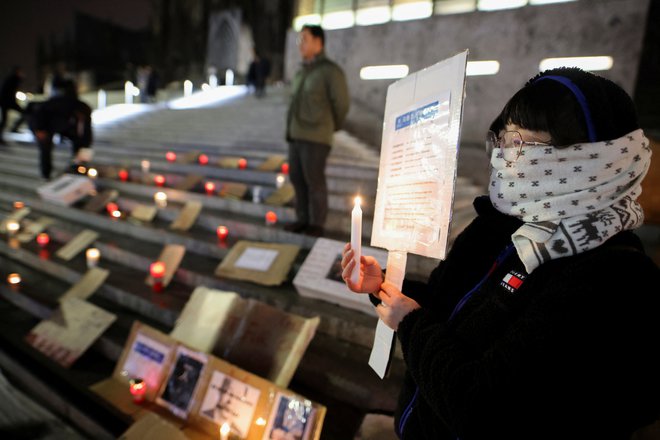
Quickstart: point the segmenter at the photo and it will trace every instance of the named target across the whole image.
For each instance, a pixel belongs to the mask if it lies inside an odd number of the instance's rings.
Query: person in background
[[[81,148],[90,148],[93,140],[91,117],[92,110],[90,106],[78,98],[75,82],[65,79],[61,84],[62,89],[56,91],[55,95],[49,99],[35,105],[30,118],[30,127],[36,138],[40,152],[40,169],[43,180],[50,180],[52,169],[52,159],[53,137],[56,133],[70,141],[72,145],[72,167],[77,168],[78,154]]]
[[[370,294],[380,318],[398,334],[407,370],[395,417],[395,430],[401,439],[462,439],[630,439],[633,433],[654,422],[660,414],[660,361],[655,351],[660,340],[660,269],[646,254],[634,229],[644,224],[643,210],[637,201],[651,158],[651,147],[638,122],[633,102],[623,89],[608,79],[574,68],[562,68],[540,72],[510,99],[492,125],[485,142],[490,159],[490,193],[473,201],[478,216],[455,240],[447,256],[430,275],[427,283],[404,282],[402,290],[384,281],[380,266],[373,257],[364,255],[356,268],[349,243],[344,248],[342,263],[344,281],[353,292]],[[361,271],[357,284],[350,282],[353,269]]]
[[[15,66],[4,80],[0,89],[0,108],[1,112],[0,129],[0,146],[5,144],[3,133],[7,125],[9,110],[13,110],[21,114],[23,113],[23,109],[17,102],[16,94],[24,78],[24,72],[20,66]],[[18,120],[18,124],[14,124],[12,131],[17,131],[19,123],[23,121],[19,118]]]
[[[325,35],[323,29],[316,25],[304,25],[299,35],[299,49],[304,63],[295,76],[292,86],[292,94],[287,115],[286,139],[289,143],[289,153],[290,179],[295,191],[295,203],[296,221],[284,226],[285,230],[304,233],[313,236],[322,236],[328,209],[328,198],[325,171],[326,161],[331,149],[333,134],[341,127],[348,112],[350,103],[348,88],[343,70],[325,55]]]
[[[247,82],[248,86],[254,89],[255,96],[258,98],[265,96],[266,82],[271,70],[270,61],[264,57],[254,48],[253,51],[253,59],[249,66],[247,77]]]

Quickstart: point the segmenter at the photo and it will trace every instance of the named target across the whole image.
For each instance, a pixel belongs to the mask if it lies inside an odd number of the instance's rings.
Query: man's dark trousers
[[[289,144],[289,171],[290,179],[295,191],[295,209],[298,222],[308,225],[324,228],[328,210],[328,195],[325,171],[326,164],[330,149],[329,145],[306,141],[292,140]]]

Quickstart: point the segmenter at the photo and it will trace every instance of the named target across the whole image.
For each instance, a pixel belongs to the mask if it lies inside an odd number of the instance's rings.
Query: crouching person
[[[72,143],[72,167],[77,167],[80,161],[78,157],[81,148],[90,148],[93,140],[91,118],[92,108],[78,98],[74,81],[65,81],[62,85],[62,91],[46,101],[36,104],[30,118],[30,127],[37,141],[40,152],[40,169],[42,178],[46,180],[50,179],[52,171],[52,161],[53,135],[58,134]]]

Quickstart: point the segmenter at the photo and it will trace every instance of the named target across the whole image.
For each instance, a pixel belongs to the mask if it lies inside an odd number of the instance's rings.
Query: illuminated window
[[[352,9],[353,5],[353,0],[325,0],[323,4],[322,22],[321,23],[322,27],[326,29],[338,29],[350,27],[355,24],[355,14]]]
[[[360,78],[364,80],[398,79],[407,76],[410,68],[406,65],[381,65],[379,66],[365,66],[360,71]]]
[[[527,0],[478,0],[478,9],[484,11],[488,11],[517,8],[527,5]]]
[[[486,61],[468,61],[466,68],[466,75],[469,76],[492,75],[497,74],[499,70],[500,65],[499,61],[490,60]]]
[[[433,12],[433,4],[431,0],[424,1],[416,0],[394,0],[392,8],[392,20],[401,21],[419,19],[430,17]]]
[[[529,4],[532,5],[540,5],[556,3],[560,3],[576,1],[577,0],[529,0]]]
[[[436,0],[434,13],[440,15],[462,13],[471,12],[476,10],[476,0]]]
[[[298,0],[296,10],[293,26],[296,31],[298,31],[306,24],[321,24],[322,0]]]
[[[553,58],[548,58],[544,59],[540,62],[539,69],[542,71],[562,67],[577,67],[589,71],[598,71],[611,69],[613,65],[613,58],[609,56],[590,56],[586,57],[575,57]]]
[[[361,25],[373,25],[387,22],[391,20],[391,9],[389,0],[357,0],[357,7],[355,19],[356,24]]]

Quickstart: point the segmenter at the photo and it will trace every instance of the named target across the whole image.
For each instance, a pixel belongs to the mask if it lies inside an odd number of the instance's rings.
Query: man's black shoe
[[[296,221],[296,222],[289,223],[284,225],[283,228],[286,231],[292,232],[296,232],[296,233],[304,231],[307,227],[308,225],[305,223],[300,222]]]

